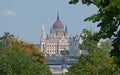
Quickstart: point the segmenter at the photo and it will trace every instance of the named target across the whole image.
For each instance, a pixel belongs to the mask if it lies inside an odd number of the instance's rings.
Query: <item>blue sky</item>
[[[40,39],[41,26],[43,22],[45,24],[46,32],[47,33],[49,34],[50,26],[51,28],[53,24],[56,20],[57,12],[59,12],[60,19],[64,25],[67,25],[68,29],[68,31],[69,35],[73,36],[77,34],[80,34],[82,30],[83,29],[85,28],[90,29],[90,25],[94,31],[98,31],[100,29],[98,28],[97,28],[96,24],[94,24],[91,22],[84,22],[83,20],[87,17],[97,12],[97,8],[93,5],[90,5],[89,7],[80,3],[76,4],[77,5],[72,5],[68,4],[69,0],[0,0],[0,36],[2,36],[4,32],[9,32],[12,34],[13,34],[20,39],[30,42],[34,43],[35,42],[39,43]]]

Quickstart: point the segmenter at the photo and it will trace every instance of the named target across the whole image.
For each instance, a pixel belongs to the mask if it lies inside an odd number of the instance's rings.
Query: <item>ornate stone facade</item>
[[[59,16],[57,13],[57,19],[50,30],[50,35],[46,38],[45,28],[44,25],[42,26],[41,33],[41,39],[40,46],[41,44],[41,49],[45,54],[52,55],[60,55],[60,52],[64,50],[69,50],[69,39],[68,34],[67,27],[64,27],[64,26],[60,20],[59,21]]]

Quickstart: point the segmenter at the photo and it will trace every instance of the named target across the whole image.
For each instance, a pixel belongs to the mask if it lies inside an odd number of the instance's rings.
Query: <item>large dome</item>
[[[57,20],[53,25],[53,28],[56,29],[64,29],[64,27],[61,21]]]

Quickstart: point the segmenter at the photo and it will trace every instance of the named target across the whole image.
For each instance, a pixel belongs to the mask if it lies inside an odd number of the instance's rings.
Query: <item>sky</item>
[[[97,25],[96,23],[94,24],[91,22],[84,22],[84,19],[93,14],[97,13],[97,11],[98,9],[93,5],[88,6],[84,5],[80,2],[78,4],[74,5],[72,5],[68,4],[69,0],[0,0],[0,36],[1,36],[5,33],[3,32],[8,32],[14,35],[20,39],[25,41],[35,43],[39,43],[40,39],[41,32],[41,28],[43,23],[45,24],[45,29],[47,34],[49,34],[50,30],[50,29],[53,25],[57,18],[57,12],[59,12],[60,21],[64,24],[63,25],[68,27],[68,30],[69,36],[75,36],[76,34],[80,35],[82,31],[82,29],[86,28],[86,29],[94,31],[98,31],[100,29],[95,25]]]

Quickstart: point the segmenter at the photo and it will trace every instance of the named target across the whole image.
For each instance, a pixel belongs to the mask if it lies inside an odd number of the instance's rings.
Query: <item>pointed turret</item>
[[[66,25],[65,30],[65,36],[68,37],[68,30]]]
[[[68,32],[67,27],[66,25],[65,30],[65,32]]]
[[[57,13],[57,21],[59,21],[59,13]]]
[[[46,36],[44,24],[42,24],[41,32],[40,45],[42,51],[45,52],[45,48]]]
[[[44,24],[42,24],[41,33],[41,41],[46,39],[46,35],[45,28]]]

